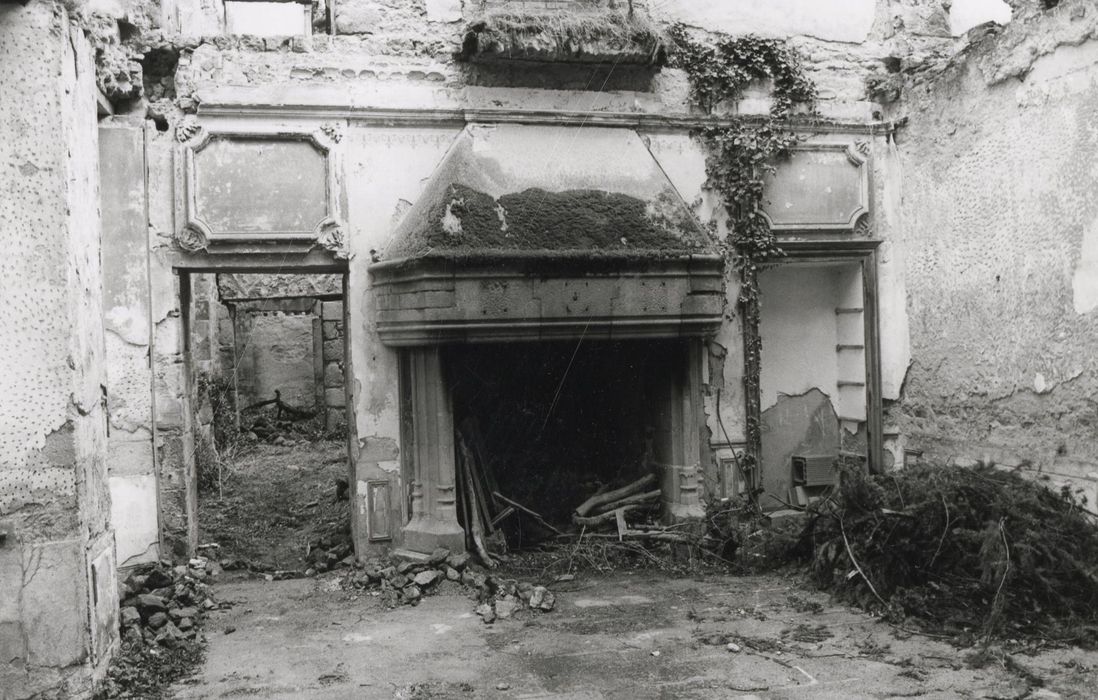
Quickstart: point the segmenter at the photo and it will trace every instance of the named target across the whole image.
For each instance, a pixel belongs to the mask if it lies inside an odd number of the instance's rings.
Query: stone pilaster
[[[408,458],[412,460],[412,518],[404,528],[403,537],[404,547],[413,551],[430,552],[441,546],[454,551],[464,551],[465,533],[458,522],[456,504],[454,426],[450,392],[442,371],[441,352],[438,346],[404,349],[404,361],[410,364],[412,424],[412,444]]]

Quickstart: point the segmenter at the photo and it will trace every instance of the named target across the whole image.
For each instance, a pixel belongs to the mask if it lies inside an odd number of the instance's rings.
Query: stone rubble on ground
[[[458,584],[476,595],[478,602],[476,613],[487,623],[508,618],[520,611],[528,609],[546,613],[554,609],[556,596],[545,587],[504,578],[490,573],[474,561],[468,553],[452,553],[445,549],[438,549],[429,556],[408,552],[393,552],[388,560],[377,559],[358,566],[343,579],[344,588],[360,590],[372,590],[389,597],[394,604],[417,604],[423,596],[434,592],[443,584]]]
[[[195,557],[185,565],[172,566],[168,561],[137,566],[119,586],[119,597],[121,604],[119,620],[123,639],[135,645],[159,645],[169,647],[175,646],[179,641],[195,639],[200,622],[209,611],[227,606],[215,601],[205,581],[218,572],[219,566],[204,557]]]

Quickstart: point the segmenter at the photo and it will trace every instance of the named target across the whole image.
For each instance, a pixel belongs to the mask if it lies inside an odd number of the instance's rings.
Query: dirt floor
[[[238,560],[255,570],[302,570],[306,568],[306,549],[311,543],[349,528],[349,508],[347,500],[337,500],[337,479],[347,479],[347,454],[345,441],[320,440],[292,445],[255,444],[244,447],[233,463],[223,468],[221,493],[215,488],[199,493],[199,543],[217,543],[220,549],[208,555],[219,560]]]
[[[1098,682],[1098,652],[1062,649],[973,663],[971,651],[899,630],[780,577],[682,576],[651,572],[580,575],[575,580],[553,584],[557,609],[546,614],[527,610],[488,626],[473,614],[474,604],[456,584],[414,606],[386,610],[378,597],[340,590],[337,573],[311,579],[267,582],[237,577],[216,584],[217,596],[235,603],[232,609],[213,613],[207,627],[208,659],[195,677],[175,687],[178,698],[262,697],[289,698],[502,698],[594,700],[601,698],[955,698],[1094,697]]]

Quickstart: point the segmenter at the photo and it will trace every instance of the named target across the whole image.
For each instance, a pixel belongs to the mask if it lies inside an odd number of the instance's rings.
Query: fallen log
[[[645,507],[642,505],[628,505],[609,512],[593,516],[579,516],[574,514],[572,518],[573,523],[577,525],[590,527],[613,522],[617,519],[617,515],[620,511],[623,514],[641,510]]]
[[[698,540],[683,534],[664,531],[639,530],[627,529],[622,532],[620,536],[621,540],[634,540],[657,541],[692,544],[699,544]],[[593,533],[587,532],[584,536],[585,540],[597,539],[602,540],[619,540],[619,533]],[[556,539],[575,539],[576,535],[560,535]]]
[[[629,496],[611,503],[598,506],[591,515],[599,515],[626,506],[643,504],[658,501],[662,492],[658,489],[644,493]]]
[[[654,474],[649,474],[621,488],[592,496],[577,507],[574,512],[574,517],[586,517],[598,506],[615,502],[624,498],[643,491],[656,483],[657,479]]]

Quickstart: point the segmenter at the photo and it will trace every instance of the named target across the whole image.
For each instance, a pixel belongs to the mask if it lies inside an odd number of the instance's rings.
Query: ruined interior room
[[[1089,697],[1098,685],[1098,348],[1098,8],[1082,0],[0,0],[0,485],[0,700],[230,697],[331,698]]]

